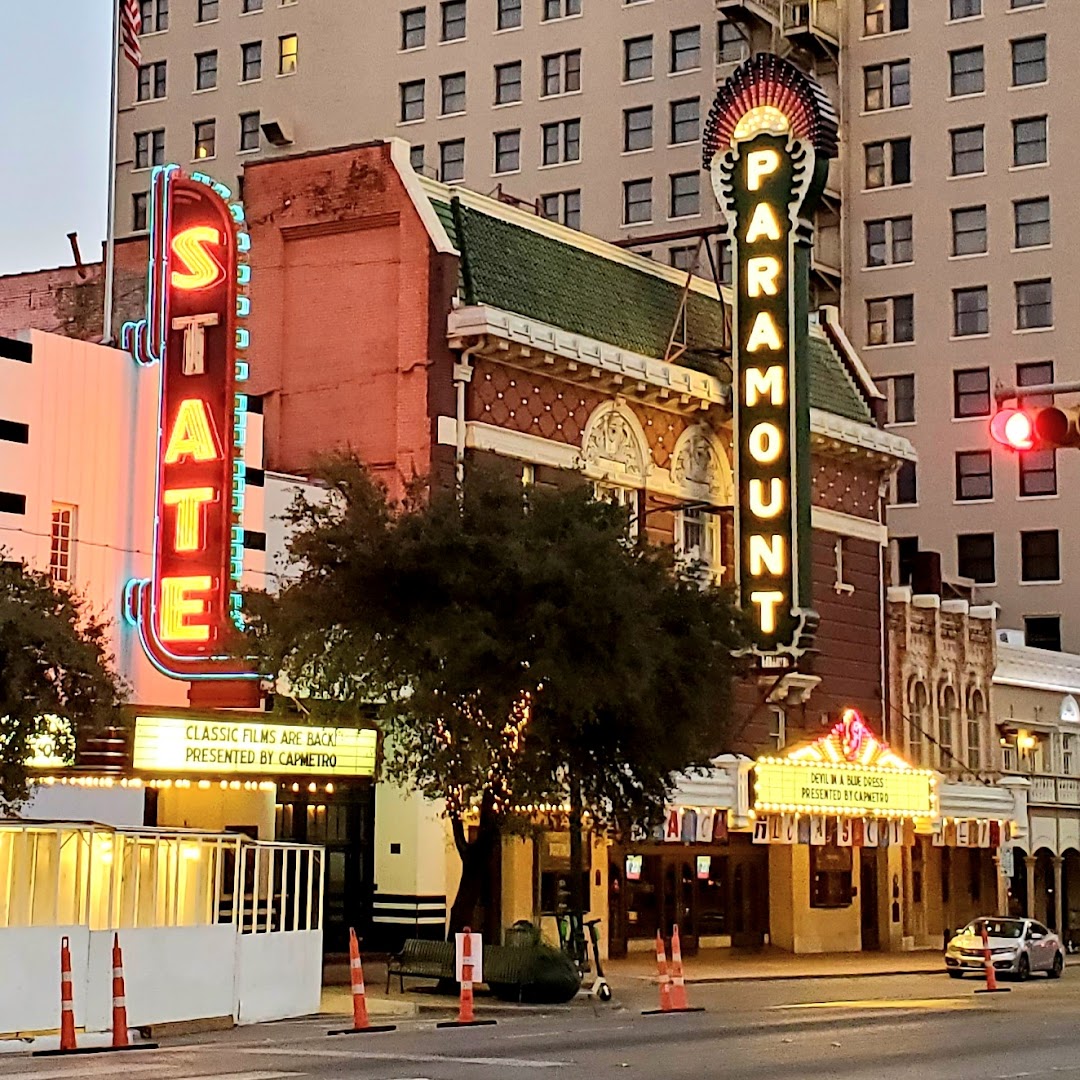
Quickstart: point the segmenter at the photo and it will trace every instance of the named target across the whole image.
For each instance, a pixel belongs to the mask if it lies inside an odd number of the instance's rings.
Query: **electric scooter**
[[[594,970],[592,985],[586,989],[583,984],[582,992],[603,1002],[609,1002],[612,997],[612,990],[603,973],[599,948],[599,935],[597,927],[601,919],[597,918],[585,922],[590,938],[593,956]]]

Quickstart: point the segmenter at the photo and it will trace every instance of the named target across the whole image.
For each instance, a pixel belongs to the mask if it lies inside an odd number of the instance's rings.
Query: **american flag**
[[[119,0],[121,7],[121,43],[124,54],[137,70],[140,66],[141,60],[141,47],[140,36],[142,29],[141,9],[139,0]]]

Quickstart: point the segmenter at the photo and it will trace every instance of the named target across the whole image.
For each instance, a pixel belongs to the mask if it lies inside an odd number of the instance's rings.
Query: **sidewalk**
[[[873,952],[795,955],[767,945],[759,949],[707,949],[684,959],[685,980],[689,983],[714,983],[740,980],[767,981],[837,977],[847,978],[938,973],[944,970],[943,954],[940,949],[890,953]],[[614,980],[657,981],[656,960],[652,953],[642,953],[604,962],[605,973]]]

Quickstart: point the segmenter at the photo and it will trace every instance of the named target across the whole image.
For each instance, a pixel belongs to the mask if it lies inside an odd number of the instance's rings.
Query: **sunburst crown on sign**
[[[736,142],[764,131],[791,134],[810,143],[819,157],[829,159],[837,155],[838,120],[831,102],[821,85],[785,59],[770,53],[758,53],[740,65],[719,88],[705,126],[703,138],[703,165],[708,170],[716,154],[722,153]]]
[[[840,720],[828,733],[808,745],[798,749],[786,756],[789,761],[835,765],[845,764],[901,771],[914,771],[910,765],[892,751],[889,746],[874,735],[857,710],[849,708],[844,711]]]

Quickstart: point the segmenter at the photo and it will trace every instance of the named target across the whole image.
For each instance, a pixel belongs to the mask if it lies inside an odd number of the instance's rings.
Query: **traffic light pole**
[[[1073,380],[1046,384],[1041,384],[1019,387],[997,387],[994,392],[995,401],[1000,406],[1002,402],[1027,397],[1054,394],[1080,393],[1080,381]]]

